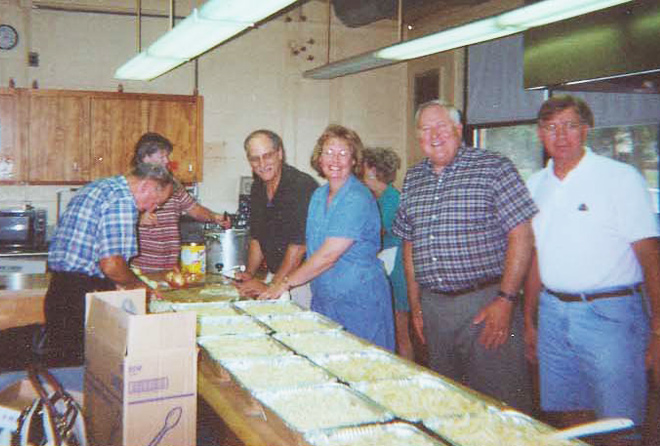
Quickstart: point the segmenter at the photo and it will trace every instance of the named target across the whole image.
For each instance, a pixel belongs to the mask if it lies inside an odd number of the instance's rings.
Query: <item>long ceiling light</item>
[[[304,77],[315,79],[330,79],[429,55],[518,33],[531,28],[563,20],[631,1],[633,0],[545,0],[491,17],[386,47],[309,70],[304,73]]]
[[[124,80],[151,80],[202,54],[273,14],[297,1],[295,0],[209,0],[198,9],[193,9],[192,13],[180,22],[146,49],[117,69],[114,78]]]

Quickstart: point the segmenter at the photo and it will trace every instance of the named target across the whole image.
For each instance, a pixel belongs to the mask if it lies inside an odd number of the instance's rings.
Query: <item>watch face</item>
[[[18,34],[15,28],[10,25],[2,24],[0,27],[0,49],[4,50],[8,50],[13,48],[17,45],[18,41]]]

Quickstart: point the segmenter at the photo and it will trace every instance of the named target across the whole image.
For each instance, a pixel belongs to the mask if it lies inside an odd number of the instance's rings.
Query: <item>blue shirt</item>
[[[400,193],[389,183],[377,201],[382,217],[382,223],[384,232],[383,237],[383,249],[399,246],[402,244],[401,239],[392,233],[392,225],[398,209],[400,200]]]
[[[338,280],[348,285],[357,268],[375,268],[382,270],[381,262],[377,257],[380,247],[380,231],[381,227],[380,216],[375,198],[363,184],[351,175],[342,188],[337,193],[328,207],[326,206],[329,189],[328,183],[316,190],[312,197],[310,204],[306,233],[307,239],[307,255],[310,256],[321,247],[328,237],[337,237],[351,239],[355,242],[341,256],[333,267],[316,278],[315,282],[324,284],[336,290]]]
[[[325,185],[315,191],[310,202],[307,224],[307,257],[317,251],[329,237],[350,239],[354,242],[339,258],[333,266],[312,280],[312,302],[311,309],[327,316],[339,323],[352,333],[387,349],[394,350],[394,327],[391,291],[382,263],[377,256],[380,246],[380,217],[376,201],[370,191],[359,181],[352,174],[334,197],[331,203],[327,205],[329,186]]]
[[[93,182],[81,189],[70,201],[60,220],[50,245],[48,258],[50,270],[65,272],[77,272],[97,277],[105,277],[98,264],[101,259],[113,256],[121,256],[127,261],[138,253],[136,232],[138,215],[138,210],[125,176],[115,176]]]

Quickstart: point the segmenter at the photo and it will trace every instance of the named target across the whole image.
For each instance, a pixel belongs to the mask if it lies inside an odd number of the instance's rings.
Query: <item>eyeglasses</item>
[[[582,129],[583,123],[580,121],[565,121],[567,122],[555,123],[547,123],[540,126],[543,131],[548,134],[557,134],[560,128],[566,131],[571,133],[575,133]]]
[[[326,158],[332,158],[336,156],[343,159],[349,158],[351,155],[351,151],[346,149],[341,149],[337,150],[335,149],[327,148],[322,151],[321,155]]]
[[[252,165],[259,165],[261,161],[262,162],[266,163],[270,163],[275,160],[278,150],[271,150],[259,156],[252,156],[248,157],[248,162]]]

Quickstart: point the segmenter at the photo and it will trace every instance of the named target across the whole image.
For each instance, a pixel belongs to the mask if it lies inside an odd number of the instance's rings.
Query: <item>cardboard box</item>
[[[85,347],[86,368],[84,387],[84,408],[90,444],[102,446],[123,445],[195,446],[196,441],[197,361],[196,332],[196,315],[191,312],[178,313],[146,314],[146,298],[144,290],[88,293]]]

